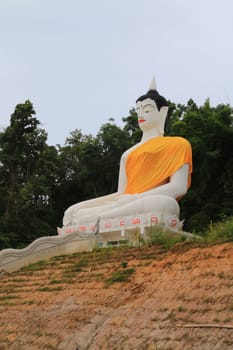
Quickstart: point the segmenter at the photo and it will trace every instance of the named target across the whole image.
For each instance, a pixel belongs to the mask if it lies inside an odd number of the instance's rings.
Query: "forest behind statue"
[[[31,101],[25,103],[17,105],[11,117],[9,126],[0,132],[0,249],[11,247],[23,247],[38,237],[56,234],[56,227],[60,225],[64,210],[73,203],[114,192],[117,187],[120,157],[124,151],[139,141],[141,135],[137,122],[137,116],[134,109],[130,110],[129,115],[123,119],[123,127],[118,127],[112,118],[102,126],[96,136],[82,134],[81,130],[75,129],[67,138],[64,145],[52,146],[47,145],[47,132],[41,128],[40,122],[35,116],[35,112]],[[180,219],[185,218],[184,229],[193,232],[203,233],[208,225],[212,222],[219,221],[233,215],[233,159],[232,155],[233,143],[233,108],[229,105],[221,104],[215,107],[211,107],[208,98],[202,106],[197,106],[191,98],[186,105],[170,103],[165,136],[182,136],[190,142],[192,147],[194,168],[192,178],[192,186],[180,203],[181,211]]]

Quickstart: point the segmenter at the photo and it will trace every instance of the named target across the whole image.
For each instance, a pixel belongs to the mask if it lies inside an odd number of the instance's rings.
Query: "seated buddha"
[[[163,216],[172,215],[179,218],[179,206],[177,200],[183,196],[189,188],[192,169],[192,156],[191,147],[188,141],[181,137],[174,137],[164,136],[164,127],[168,111],[168,103],[164,97],[159,94],[156,88],[155,80],[153,79],[148,92],[144,95],[138,98],[136,102],[136,111],[138,118],[138,124],[142,132],[142,137],[139,143],[138,143],[123,153],[120,162],[118,186],[117,192],[108,195],[85,201],[70,206],[65,212],[63,220],[63,228],[80,225],[93,224],[98,220],[107,220],[120,218],[132,215],[142,215],[148,213],[162,213]]]

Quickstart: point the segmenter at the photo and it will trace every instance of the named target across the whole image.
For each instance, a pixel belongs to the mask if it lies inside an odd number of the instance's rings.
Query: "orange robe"
[[[138,147],[129,154],[126,161],[126,166],[127,184],[125,194],[132,194],[141,193],[157,187],[158,186],[168,182],[170,177],[182,166],[187,163],[189,164],[189,168],[188,187],[189,187],[191,183],[192,161],[192,152],[191,147],[188,141],[181,137],[157,137],[150,140]]]

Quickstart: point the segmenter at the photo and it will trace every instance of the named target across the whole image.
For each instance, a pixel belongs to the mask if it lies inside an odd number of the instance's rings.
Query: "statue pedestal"
[[[141,237],[146,240],[153,227],[160,227],[165,229],[171,231],[171,234],[181,235],[190,238],[195,237],[190,233],[181,231],[182,224],[176,216],[169,215],[148,213],[143,215],[129,216],[107,221],[100,221],[97,226],[88,224],[76,227],[72,226],[58,229],[59,236],[42,237],[37,239],[24,249],[5,249],[0,252],[0,271],[12,272],[17,270],[30,264],[35,263],[41,260],[47,260],[54,256],[79,252],[91,251],[95,248],[103,248],[111,246],[128,245],[139,246]]]
[[[74,233],[82,233],[91,234],[96,233],[117,232],[121,232],[121,235],[124,236],[126,231],[134,229],[139,228],[141,234],[145,233],[145,229],[150,228],[156,226],[161,226],[170,230],[178,232],[182,229],[183,222],[179,220],[178,216],[161,213],[147,213],[131,216],[120,217],[114,219],[102,220],[98,223],[98,227],[92,223],[88,223],[76,226],[75,225],[67,226],[62,228],[58,228],[58,235],[64,235]]]

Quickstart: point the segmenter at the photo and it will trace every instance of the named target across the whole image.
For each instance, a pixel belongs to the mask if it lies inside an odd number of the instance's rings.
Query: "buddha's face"
[[[161,118],[160,111],[159,112],[156,104],[155,101],[149,98],[148,98],[142,101],[138,101],[136,105],[136,112],[138,116],[138,122],[139,126],[142,131],[146,131],[152,128],[160,127],[159,126]]]

